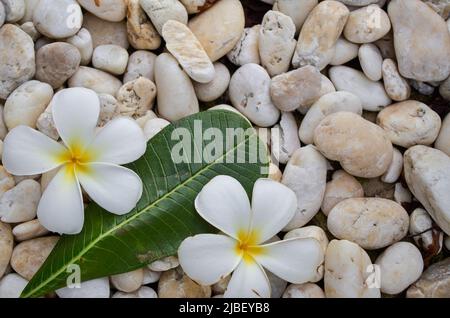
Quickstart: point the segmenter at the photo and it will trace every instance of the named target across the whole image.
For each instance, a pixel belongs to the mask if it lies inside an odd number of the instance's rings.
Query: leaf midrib
[[[111,229],[101,235],[96,239],[87,245],[81,252],[71,259],[71,264],[78,260],[101,240],[108,236],[119,228],[125,225],[131,221],[135,219],[141,215],[161,201],[175,192],[181,187],[182,187],[192,179],[201,174],[210,167],[216,164],[221,159],[227,156],[231,152],[237,149],[240,145],[244,144],[251,138],[255,136],[255,134],[251,134],[253,135],[248,136],[235,146],[218,158],[211,163],[199,170],[184,181],[176,186],[171,190],[148,206],[122,222],[117,224]],[[27,298],[33,295],[37,291],[59,276],[64,270],[65,266],[64,265],[61,269],[51,276],[25,295],[21,295],[21,298]]]

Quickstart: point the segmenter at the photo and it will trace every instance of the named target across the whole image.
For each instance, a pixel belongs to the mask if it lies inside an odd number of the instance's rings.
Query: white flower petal
[[[224,295],[225,298],[270,298],[271,293],[270,284],[266,274],[259,264],[253,261],[248,261],[242,260],[233,274]]]
[[[84,209],[81,191],[78,181],[71,165],[64,165],[59,171],[49,184],[43,194],[38,206],[37,213],[40,222],[44,227],[53,232],[68,234],[78,234],[82,229],[84,221]]]
[[[139,200],[142,194],[142,181],[136,173],[129,169],[117,165],[102,163],[92,163],[83,166],[83,169],[77,169],[77,176],[83,188],[93,201],[108,211],[115,214],[122,215],[131,211]]]
[[[210,234],[201,234],[192,237],[186,238],[181,244],[178,251],[178,256],[180,264],[183,269],[190,278],[203,285],[212,285],[232,272],[237,267],[242,257],[236,252],[237,241],[227,236]]]
[[[293,191],[281,183],[268,179],[260,179],[256,181],[253,189],[252,200],[252,207],[253,215],[251,227],[257,235],[258,240],[256,244],[263,243],[281,231],[289,222],[295,214],[297,207],[297,198]]]
[[[61,90],[55,94],[51,102],[52,113],[56,128],[59,134],[66,145],[73,150],[74,147],[80,148],[76,150],[83,150],[91,143],[94,136],[94,131],[98,120],[100,109],[100,104],[98,96],[95,92],[89,89],[78,87]]]
[[[62,163],[58,158],[67,150],[63,146],[41,133],[27,126],[17,126],[10,131],[4,140],[2,162],[6,170],[17,176],[40,174],[58,167]]]
[[[134,161],[141,157],[146,152],[146,140],[143,132],[139,125],[132,119],[123,117],[124,118],[118,118],[111,121],[97,133],[97,134],[89,147],[95,155],[95,161],[118,164],[126,164]]]
[[[237,239],[248,232],[251,218],[251,211],[248,197],[242,185],[235,179],[228,176],[222,175],[214,178],[205,185],[198,195],[195,201],[195,206],[198,213],[208,222],[228,235]]]
[[[323,262],[324,254],[318,241],[311,238],[296,239],[284,240],[261,246],[262,252],[253,256],[257,262],[269,271],[288,282],[298,284],[310,281],[317,274],[317,269]]]

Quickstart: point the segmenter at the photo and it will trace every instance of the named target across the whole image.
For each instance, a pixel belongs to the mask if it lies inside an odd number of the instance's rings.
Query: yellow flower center
[[[257,244],[259,235],[256,231],[252,231],[248,233],[247,231],[240,231],[238,234],[238,241],[235,248],[237,253],[242,256],[243,260],[248,263],[254,262],[254,257],[261,254],[264,250],[259,246]]]
[[[66,148],[63,152],[59,154],[57,160],[63,164],[65,169],[66,169],[66,173],[68,177],[72,177],[74,175],[75,171],[84,172],[84,173],[88,172],[89,166],[87,165],[89,162],[93,162],[94,155],[92,151],[86,150],[77,142],[72,142],[69,148]]]

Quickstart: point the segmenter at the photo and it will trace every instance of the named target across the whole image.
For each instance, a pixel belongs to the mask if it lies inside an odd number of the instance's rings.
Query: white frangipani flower
[[[205,220],[223,232],[225,234],[201,234],[185,239],[180,246],[178,252],[180,264],[187,275],[202,285],[212,285],[234,271],[224,297],[270,297],[270,284],[263,268],[289,282],[299,284],[313,279],[319,266],[323,263],[324,254],[318,241],[310,238],[297,238],[264,244],[281,230],[293,217],[297,207],[296,195],[288,187],[269,179],[260,179],[254,184],[251,207],[245,190],[237,180],[228,176],[216,176],[201,191],[196,198],[195,205],[198,212]]]
[[[11,130],[5,138],[2,161],[5,168],[11,173],[19,176],[39,174],[58,169],[57,173],[44,192],[38,206],[37,214],[41,224],[51,231],[68,234],[75,234],[81,232],[84,221],[84,208],[80,183],[92,200],[108,211],[120,215],[127,213],[134,208],[142,193],[142,182],[138,175],[129,169],[119,166],[136,160],[143,155],[146,149],[146,141],[141,128],[130,118],[116,118],[96,133],[96,127],[100,110],[99,98],[94,91],[83,88],[68,88],[56,93],[51,102],[53,120],[64,145],[27,126],[19,126]]]

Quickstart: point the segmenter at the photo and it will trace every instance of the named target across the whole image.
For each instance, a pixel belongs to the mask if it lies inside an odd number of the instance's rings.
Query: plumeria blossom
[[[297,207],[297,200],[293,191],[281,184],[269,179],[260,179],[254,184],[251,207],[245,190],[237,180],[228,176],[217,176],[204,186],[195,201],[195,206],[199,214],[208,222],[225,234],[201,234],[185,239],[180,246],[178,252],[180,264],[187,275],[202,285],[212,285],[233,272],[232,276],[224,297],[270,297],[270,284],[265,272],[264,268],[286,281],[297,284],[307,282],[313,278],[324,257],[319,242],[311,238],[297,238],[264,244],[284,228],[293,217]]]
[[[52,232],[75,234],[81,231],[84,221],[84,208],[80,184],[92,200],[108,211],[120,215],[127,213],[134,208],[142,193],[142,182],[137,174],[129,169],[119,166],[136,160],[143,155],[146,149],[146,142],[142,130],[131,118],[116,118],[96,132],[96,127],[100,111],[99,99],[94,91],[83,88],[71,88],[62,90],[55,95],[51,102],[52,114],[55,126],[62,140],[62,144],[27,126],[19,126],[11,130],[5,139],[2,161],[5,168],[11,173],[19,176],[39,174],[58,169],[56,174],[45,190],[37,208],[37,215],[42,225]]]

